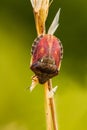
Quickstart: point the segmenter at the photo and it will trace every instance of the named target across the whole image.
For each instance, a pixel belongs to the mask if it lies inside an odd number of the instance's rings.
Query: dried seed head
[[[49,7],[49,0],[30,0],[30,1],[35,12],[37,12],[42,9],[47,10]]]
[[[49,0],[30,0],[34,11],[35,21],[37,32],[38,35],[44,34],[45,32],[45,23],[48,15],[49,5]]]
[[[41,8],[45,10],[47,10],[49,7],[49,0],[42,0],[42,7]]]
[[[38,12],[41,8],[42,0],[30,0],[33,8],[35,12]]]

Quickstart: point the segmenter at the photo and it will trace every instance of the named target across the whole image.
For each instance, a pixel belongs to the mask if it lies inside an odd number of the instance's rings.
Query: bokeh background
[[[0,130],[45,130],[46,128],[45,120],[44,105],[44,90],[43,86],[39,85],[36,88],[32,93],[26,91],[26,87],[31,86],[31,77],[33,74],[29,68],[30,60],[30,52],[32,43],[36,36],[36,33],[32,8],[29,0],[0,0]],[[61,7],[60,24],[58,29],[55,34],[61,40],[64,47],[64,56],[60,73],[61,74],[53,79],[53,86],[58,85],[59,87],[57,92],[55,96],[56,108],[59,126],[59,130],[87,130],[87,52],[87,0],[71,0],[73,1],[67,0],[54,0],[53,4],[51,5],[49,15],[46,24],[48,29],[58,9]]]

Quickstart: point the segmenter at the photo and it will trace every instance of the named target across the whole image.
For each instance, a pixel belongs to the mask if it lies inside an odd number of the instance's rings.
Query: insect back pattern
[[[60,69],[61,62],[63,55],[63,48],[61,43],[59,39],[53,35],[49,34],[44,34],[46,35],[42,35],[38,37],[34,40],[34,42],[32,46],[32,52],[31,50],[32,56],[32,63],[30,67],[33,72],[34,72],[37,77],[39,81],[39,83],[43,84],[44,83],[51,78],[57,75],[58,75],[58,73]]]

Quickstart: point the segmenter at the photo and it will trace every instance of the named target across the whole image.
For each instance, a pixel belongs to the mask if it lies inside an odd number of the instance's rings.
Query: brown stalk
[[[50,106],[52,117],[54,130],[58,130],[57,120],[56,115],[55,104],[53,96],[52,98],[49,98]],[[52,82],[51,78],[48,82],[49,91],[53,90],[52,89]]]
[[[49,81],[44,84],[45,92],[45,106],[46,118],[47,126],[47,130],[52,130],[52,120],[53,122],[53,126],[54,130],[58,130],[57,120],[56,115],[55,105],[54,98],[53,97],[49,98],[48,95],[48,94],[52,89],[52,80],[50,79]],[[52,115],[52,119],[51,121],[51,117]],[[51,113],[51,114],[50,115],[50,113]]]
[[[53,122],[53,126],[54,130],[58,130],[57,122],[56,117],[55,107],[54,98],[53,97],[49,98],[48,95],[49,93],[52,89],[52,81],[51,80],[47,81],[44,85],[45,93],[45,108],[46,118],[47,130],[52,130],[52,120]],[[48,15],[49,7],[51,3],[49,3],[49,0],[45,0],[47,5],[48,2],[48,6],[45,6],[48,8],[43,8],[43,6],[44,0],[42,0],[42,4],[40,9],[37,11],[35,11],[35,8],[33,8],[34,12],[35,22],[37,33],[38,36],[42,34],[45,34],[45,23]],[[52,115],[52,119],[51,117]],[[36,6],[36,3],[35,4]]]
[[[48,83],[47,81],[44,85],[45,95],[45,108],[46,120],[46,124],[47,130],[52,130],[52,126],[51,113],[51,105],[49,97],[48,99],[49,88]]]
[[[34,9],[34,12],[35,22],[37,33],[38,36],[42,34],[45,34],[45,23],[48,15],[48,11],[49,7],[48,8],[44,8],[43,6],[44,0],[42,0],[42,5],[39,11],[35,11]],[[46,1],[47,0],[45,0],[45,1]],[[48,3],[48,0],[47,1]]]

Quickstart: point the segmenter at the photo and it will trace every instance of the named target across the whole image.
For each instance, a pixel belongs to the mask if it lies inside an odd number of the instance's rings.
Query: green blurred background
[[[35,90],[31,93],[25,90],[27,87],[31,85],[31,77],[33,74],[29,68],[30,60],[30,51],[32,43],[36,36],[36,32],[35,27],[33,15],[32,8],[29,0],[0,0],[0,130],[45,130],[46,128],[45,122],[44,105],[44,90],[42,85],[38,85]],[[87,53],[86,55],[87,49],[87,0],[71,0],[73,1],[67,0],[54,0],[53,4],[51,5],[49,15],[46,24],[48,29],[58,9],[61,7],[60,24],[58,29],[55,34],[61,40],[64,47],[64,56],[61,69],[60,75],[54,78],[53,79],[53,86],[58,85],[59,87],[57,92],[55,96],[56,108],[59,126],[59,130],[87,130],[87,58]]]

